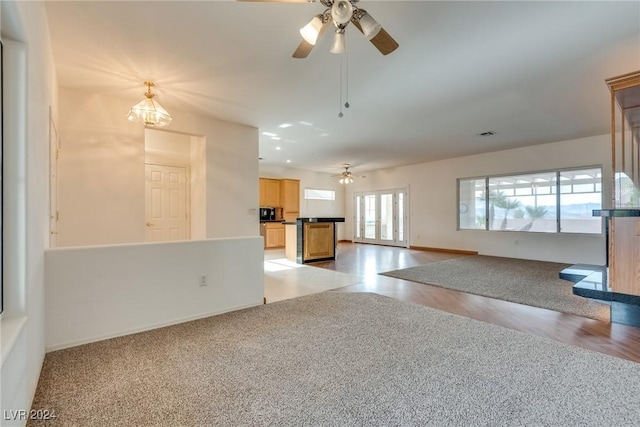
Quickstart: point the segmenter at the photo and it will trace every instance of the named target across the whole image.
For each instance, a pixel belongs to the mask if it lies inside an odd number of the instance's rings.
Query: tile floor
[[[265,250],[264,269],[265,302],[269,303],[325,291],[361,283],[361,278],[347,274],[316,267],[308,264],[302,265],[287,260],[283,249],[271,249]]]

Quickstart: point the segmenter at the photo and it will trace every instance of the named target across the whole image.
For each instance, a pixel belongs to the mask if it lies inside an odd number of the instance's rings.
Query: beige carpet
[[[559,272],[570,265],[557,263],[477,255],[448,260],[405,269],[381,273],[388,276],[508,301],[606,321],[610,321],[610,306],[594,300],[573,295],[572,291],[573,283],[558,278]]]
[[[333,426],[500,426],[531,425],[576,426],[636,426],[640,409],[640,364],[608,356],[432,309],[373,294],[326,292],[47,354],[32,409],[56,411],[56,421],[30,422],[29,426]]]

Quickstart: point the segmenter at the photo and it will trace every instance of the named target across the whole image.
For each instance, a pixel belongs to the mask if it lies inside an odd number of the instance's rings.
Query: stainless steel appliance
[[[261,207],[260,210],[260,220],[263,221],[267,221],[274,220],[276,219],[275,208],[265,207]]]

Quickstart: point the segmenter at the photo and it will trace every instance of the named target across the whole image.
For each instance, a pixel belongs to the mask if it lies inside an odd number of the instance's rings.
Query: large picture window
[[[602,171],[600,167],[541,172],[512,175],[464,179],[458,179],[458,229],[471,229],[552,233],[584,233],[597,234],[602,232],[601,218],[592,216],[593,209],[602,209]]]

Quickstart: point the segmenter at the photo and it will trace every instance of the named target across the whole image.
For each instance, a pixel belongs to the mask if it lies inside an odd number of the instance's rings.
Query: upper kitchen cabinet
[[[300,216],[300,181],[292,179],[282,179],[280,182],[280,194],[282,211],[282,216],[285,221],[294,221]]]
[[[259,182],[260,198],[260,207],[282,207],[281,202],[281,197],[280,180],[270,179],[264,178],[260,178]]]

